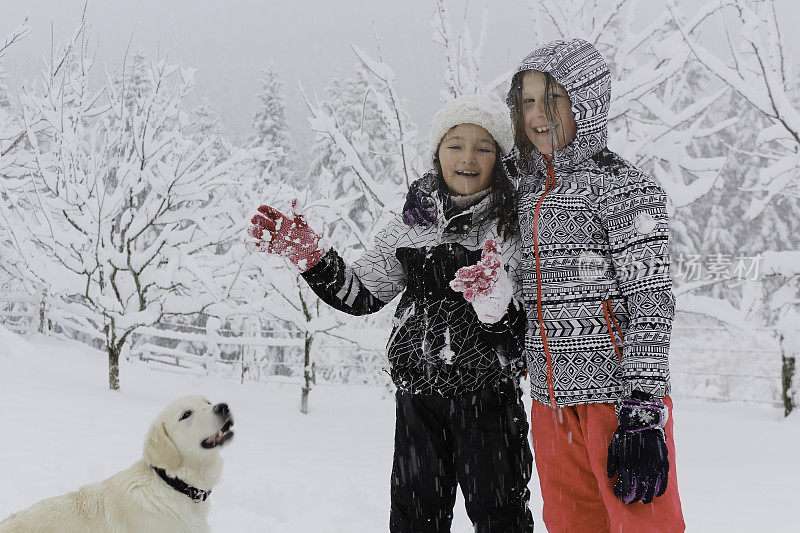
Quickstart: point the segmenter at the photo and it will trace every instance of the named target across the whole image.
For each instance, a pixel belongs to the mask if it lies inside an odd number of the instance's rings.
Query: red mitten
[[[264,252],[284,256],[297,266],[300,271],[304,272],[314,266],[321,260],[324,253],[320,245],[320,238],[307,224],[303,217],[295,212],[297,200],[293,200],[292,205],[293,215],[291,219],[277,210],[269,206],[263,205],[258,208],[259,213],[254,216],[251,221],[252,225],[248,230],[248,234],[257,241],[246,243],[248,250]]]
[[[474,265],[460,268],[456,274],[456,278],[450,282],[450,286],[453,290],[464,293],[464,298],[471,303],[479,319],[485,323],[495,323],[502,319],[506,313],[513,294],[513,287],[499,255],[499,245],[492,239],[488,239],[484,246],[480,261]]]

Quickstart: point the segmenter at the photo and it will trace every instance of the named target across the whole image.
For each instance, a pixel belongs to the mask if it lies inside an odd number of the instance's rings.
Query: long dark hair
[[[484,218],[472,221],[473,226],[484,220],[497,219],[497,230],[499,235],[505,239],[518,232],[518,221],[516,195],[513,185],[509,177],[502,159],[500,147],[495,140],[495,149],[496,157],[494,166],[492,170],[492,178],[490,183],[491,195],[490,203]],[[449,189],[445,181],[438,157],[438,150],[432,161],[435,173],[433,183],[433,193],[439,195],[449,195]]]
[[[534,147],[527,135],[524,120],[522,100],[522,83],[524,75],[533,70],[524,70],[516,73],[512,78],[507,103],[510,109],[514,132],[514,142],[523,164],[527,164],[530,160]],[[546,117],[549,123],[559,122],[559,131],[564,132],[563,125],[557,113],[553,107],[553,104],[547,96],[559,84],[549,72],[541,72],[545,77],[545,86],[546,104],[544,108]]]

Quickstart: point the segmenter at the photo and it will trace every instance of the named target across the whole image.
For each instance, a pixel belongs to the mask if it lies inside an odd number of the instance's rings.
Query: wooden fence
[[[130,348],[122,354],[126,361],[136,364],[146,364],[162,370],[200,375],[216,374],[245,381],[286,380],[299,382],[303,375],[305,338],[300,331],[286,328],[285,324],[273,322],[240,331],[220,327],[173,323],[165,323],[139,328],[133,333]],[[0,324],[22,335],[39,331],[51,336],[79,341],[103,351],[105,340],[99,325],[102,319],[80,304],[49,297],[44,303],[41,297],[20,293],[2,292],[0,296]],[[362,349],[357,343],[333,342],[322,335],[317,335],[312,346],[314,353],[313,371],[318,384],[388,383],[388,374],[382,370],[388,365],[383,350]],[[361,334],[385,334],[365,331]]]
[[[709,318],[679,313],[674,324],[670,359],[674,397],[697,398],[709,401],[759,403],[783,408],[788,413],[793,405],[791,375],[786,375],[787,354],[783,354],[775,331],[766,327],[743,332],[722,326]],[[239,331],[206,325],[163,323],[154,326],[139,328],[133,335],[132,347],[123,355],[127,361],[172,371],[204,375],[213,374],[243,380],[287,380],[299,382],[303,374],[303,349],[305,340],[300,332],[286,328],[285,324],[269,323]],[[42,298],[21,293],[0,293],[0,322],[7,328],[23,334],[39,331],[51,335],[80,340],[97,348],[103,349],[103,335],[97,328],[85,325],[92,320],[88,310],[78,304],[52,298],[43,303]],[[318,383],[388,383],[384,350],[362,350],[356,345],[319,338],[314,342],[314,369]],[[384,337],[386,332],[371,332]]]

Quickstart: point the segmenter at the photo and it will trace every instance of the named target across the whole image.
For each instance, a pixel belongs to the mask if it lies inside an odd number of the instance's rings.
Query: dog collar
[[[210,490],[205,491],[189,485],[180,479],[171,477],[162,469],[151,465],[151,467],[157,474],[163,480],[175,490],[190,497],[193,501],[198,502],[204,501],[208,498],[212,491]]]

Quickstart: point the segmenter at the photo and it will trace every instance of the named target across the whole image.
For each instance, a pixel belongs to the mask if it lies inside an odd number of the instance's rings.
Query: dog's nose
[[[224,416],[228,415],[230,411],[228,405],[224,403],[219,403],[214,406],[213,411],[214,413],[219,415]]]

